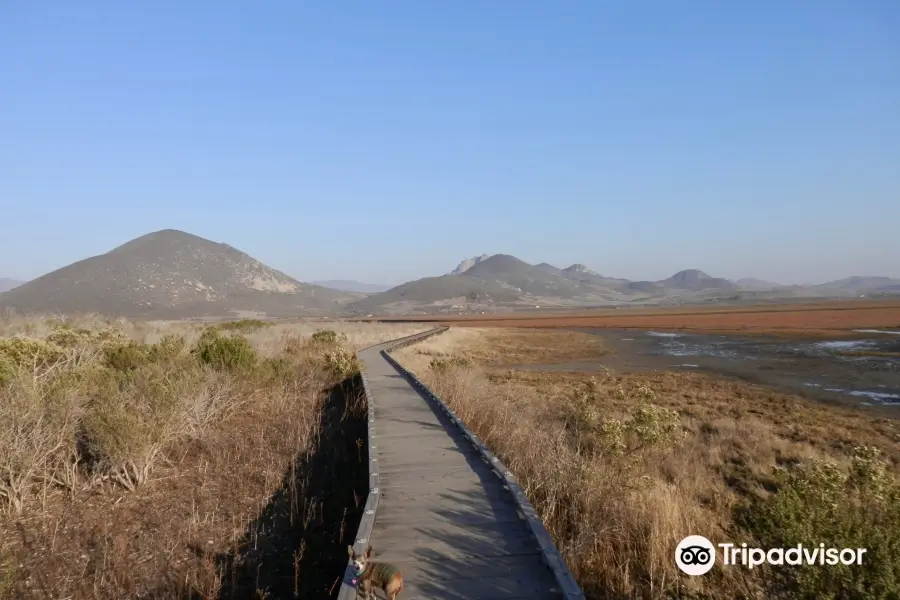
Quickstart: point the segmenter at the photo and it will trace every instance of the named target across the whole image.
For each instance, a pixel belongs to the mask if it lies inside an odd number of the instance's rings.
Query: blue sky
[[[683,268],[699,268],[724,277],[758,276],[784,282],[821,281],[856,274],[900,276],[900,7],[896,0],[722,2],[717,0],[424,2],[420,0],[317,2],[158,1],[0,2],[0,276],[27,279],[107,250],[149,231],[172,227],[232,245],[302,280],[343,278],[392,283],[448,271],[466,256],[503,252],[531,262],[583,263],[604,274],[640,279],[659,279]]]

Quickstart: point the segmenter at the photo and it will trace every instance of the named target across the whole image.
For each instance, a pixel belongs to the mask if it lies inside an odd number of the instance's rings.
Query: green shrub
[[[312,342],[325,345],[332,345],[347,341],[348,339],[346,335],[342,334],[338,334],[332,330],[319,330],[312,334],[311,338]]]
[[[338,380],[343,380],[357,375],[361,371],[361,366],[355,354],[352,352],[342,347],[338,347],[329,351],[325,354],[325,369],[331,378]]]
[[[257,319],[242,319],[242,320],[226,322],[217,325],[216,328],[222,331],[229,332],[252,332],[272,325],[272,322],[267,322]]]
[[[73,348],[78,346],[91,345],[99,345],[116,344],[121,343],[127,340],[127,336],[119,330],[111,327],[100,329],[90,329],[82,328],[74,329],[67,325],[57,325],[47,336],[47,341],[63,348]]]
[[[186,346],[185,340],[182,336],[174,335],[164,336],[159,342],[149,347],[149,356],[152,361],[157,362],[172,362],[180,357]]]
[[[849,598],[872,599],[900,599],[900,486],[888,473],[876,448],[860,447],[855,449],[849,473],[832,462],[818,461],[790,469],[776,469],[777,491],[765,498],[755,500],[739,508],[736,522],[760,542],[761,547],[796,547],[798,543],[810,548],[824,542],[827,548],[867,548],[861,565],[806,565],[769,568],[766,580],[767,596],[772,598],[829,599]]]
[[[445,373],[453,368],[468,368],[473,364],[467,357],[461,356],[456,356],[448,357],[438,356],[433,358],[432,358],[429,364],[429,368],[436,373],[439,374]]]
[[[262,360],[259,366],[259,374],[265,380],[286,380],[296,375],[298,368],[292,361],[285,357],[276,357],[274,358],[266,358]]]
[[[607,454],[632,454],[659,448],[666,448],[679,445],[685,438],[678,411],[650,404],[644,404],[633,409],[628,419],[621,421],[617,419],[608,419],[601,423],[599,435],[601,446]],[[646,393],[638,392],[643,397],[647,397]]]
[[[65,353],[64,349],[47,341],[30,338],[15,337],[11,338],[0,338],[0,383],[7,382],[14,377],[16,372],[22,369],[30,371],[36,370],[42,370],[52,366],[65,358]]]
[[[117,371],[132,371],[143,365],[152,363],[159,364],[167,364],[172,363],[178,359],[185,347],[185,343],[183,337],[171,335],[163,338],[155,344],[142,344],[130,340],[124,343],[108,343],[102,347],[103,364],[108,367]]]
[[[116,345],[109,345],[103,349],[104,365],[117,371],[132,371],[145,364],[149,361],[150,357],[149,346],[131,341],[127,343]]]
[[[14,337],[12,338],[0,338],[0,359],[17,366],[29,367],[34,365],[43,366],[54,363],[64,357],[64,350],[55,344],[46,341],[30,338]]]
[[[245,371],[251,370],[257,365],[258,359],[257,353],[249,341],[240,336],[232,336],[222,337],[213,328],[203,333],[191,352],[202,362],[220,370]]]
[[[145,482],[166,444],[172,440],[183,419],[178,404],[178,377],[170,381],[159,369],[143,368],[132,372],[126,377],[119,377],[115,390],[109,389],[92,399],[82,420],[80,436],[89,467],[97,474],[108,475],[130,490]]]
[[[571,403],[567,406],[570,412],[570,420],[578,430],[592,430],[598,426],[600,421],[600,415],[597,405],[597,384],[595,378],[591,378],[572,393]]]

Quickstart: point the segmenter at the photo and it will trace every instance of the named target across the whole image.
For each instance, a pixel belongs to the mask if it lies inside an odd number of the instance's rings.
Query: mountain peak
[[[566,272],[571,273],[588,274],[593,275],[597,275],[597,274],[584,265],[579,263],[576,263],[562,270]]]
[[[678,282],[683,282],[696,281],[708,279],[712,279],[712,277],[703,271],[696,269],[688,269],[680,271],[669,278],[670,280]]]
[[[488,259],[490,257],[486,254],[481,254],[483,255],[465,259],[459,263],[459,264],[454,270],[449,273],[451,275],[458,275],[467,271],[476,265]]]
[[[713,277],[702,271],[697,269],[687,269],[677,273],[659,283],[674,288],[697,291],[708,289],[730,290],[737,289],[737,285],[731,282],[726,279]]]

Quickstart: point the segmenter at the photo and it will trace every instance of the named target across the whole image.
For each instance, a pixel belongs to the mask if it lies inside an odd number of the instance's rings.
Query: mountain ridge
[[[579,262],[562,269],[545,262],[533,265],[507,253],[465,259],[456,269],[445,275],[414,280],[380,294],[372,294],[361,303],[348,305],[351,310],[358,307],[367,311],[452,310],[482,310],[536,306],[578,306],[644,303],[648,304],[705,302],[745,297],[749,299],[768,299],[804,297],[819,298],[828,296],[830,290],[840,297],[856,296],[854,286],[880,284],[884,293],[900,293],[900,280],[869,278],[850,278],[817,286],[783,286],[750,277],[736,282],[713,276],[699,269],[685,269],[659,281],[638,281],[602,276]]]
[[[388,290],[395,286],[390,285],[361,282],[354,280],[345,280],[340,279],[336,280],[321,280],[309,281],[310,284],[345,292],[362,293],[366,294],[383,292]]]
[[[98,312],[112,316],[170,318],[251,314],[275,316],[353,315],[363,313],[405,314],[426,311],[481,311],[516,308],[678,304],[723,300],[754,299],[849,297],[900,293],[900,278],[854,276],[818,285],[780,285],[753,278],[732,281],[695,269],[685,269],[659,281],[638,281],[604,276],[578,262],[562,269],[548,263],[531,264],[509,254],[482,255],[466,259],[448,274],[422,278],[391,287],[348,280],[324,280],[306,284],[270,267],[234,247],[178,230],[166,229],[142,235],[98,256],[85,258],[0,294],[0,307],[29,312]]]

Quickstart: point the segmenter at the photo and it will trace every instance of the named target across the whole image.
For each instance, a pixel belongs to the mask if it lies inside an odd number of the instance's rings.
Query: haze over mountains
[[[386,291],[392,287],[391,285],[367,283],[350,280],[324,280],[322,281],[312,281],[311,284],[347,292],[366,293],[366,294]]]
[[[789,298],[840,298],[900,294],[900,280],[883,277],[852,277],[816,286],[785,286],[752,278],[732,281],[689,268],[660,281],[637,281],[601,275],[580,263],[561,268],[545,263],[533,265],[507,254],[483,255],[466,259],[446,275],[418,279],[394,287],[343,280],[333,280],[304,283],[267,266],[235,248],[177,230],[161,230],[140,237],[99,256],[87,258],[26,283],[0,279],[0,285],[16,286],[0,294],[0,307],[22,312],[62,313],[95,312],[117,317],[164,318],[258,316],[308,316],[512,310],[518,308],[672,304]]]
[[[0,293],[4,292],[19,286],[24,282],[7,278],[0,278]]]

